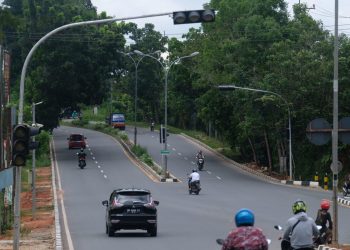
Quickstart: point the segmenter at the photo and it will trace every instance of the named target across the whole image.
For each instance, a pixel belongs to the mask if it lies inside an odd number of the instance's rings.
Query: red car
[[[87,139],[84,135],[80,134],[72,134],[67,138],[68,141],[68,145],[69,149],[78,148],[86,148],[86,143],[85,139]]]

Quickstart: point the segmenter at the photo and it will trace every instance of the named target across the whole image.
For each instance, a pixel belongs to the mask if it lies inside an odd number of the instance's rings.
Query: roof
[[[118,192],[116,193],[123,192],[142,192],[151,193],[150,190],[141,188],[120,188],[116,189],[112,192]]]

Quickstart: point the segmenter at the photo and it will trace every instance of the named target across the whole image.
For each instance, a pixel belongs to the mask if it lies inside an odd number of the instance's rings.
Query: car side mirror
[[[104,206],[108,206],[108,200],[104,200],[103,202],[102,200],[102,205]]]
[[[222,245],[224,244],[224,240],[222,239],[218,239],[216,240],[217,244]]]
[[[155,201],[157,200],[153,201],[153,202],[157,207],[159,205],[159,201]]]

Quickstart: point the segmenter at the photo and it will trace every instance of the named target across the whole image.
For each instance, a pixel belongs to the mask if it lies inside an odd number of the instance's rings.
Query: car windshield
[[[129,193],[125,194],[118,194],[116,198],[117,198],[118,203],[122,203],[122,204],[128,201],[132,201],[135,203],[149,203],[150,201],[150,195],[146,193]]]
[[[82,141],[83,136],[81,135],[71,135],[70,138],[70,140],[75,141]]]

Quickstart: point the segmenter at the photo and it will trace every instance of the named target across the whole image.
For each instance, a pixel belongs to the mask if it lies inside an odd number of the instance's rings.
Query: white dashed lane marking
[[[209,174],[211,174],[211,172],[209,171],[205,171]]]
[[[178,155],[181,156],[183,154],[179,152]]]
[[[186,160],[188,160],[188,158],[186,157],[183,158]]]
[[[195,164],[195,162],[191,161],[192,164]]]
[[[176,148],[172,148],[173,151],[176,151]]]
[[[220,180],[221,180],[221,177],[217,176],[215,177]]]
[[[107,179],[107,177],[108,176],[104,175],[104,178]]]

